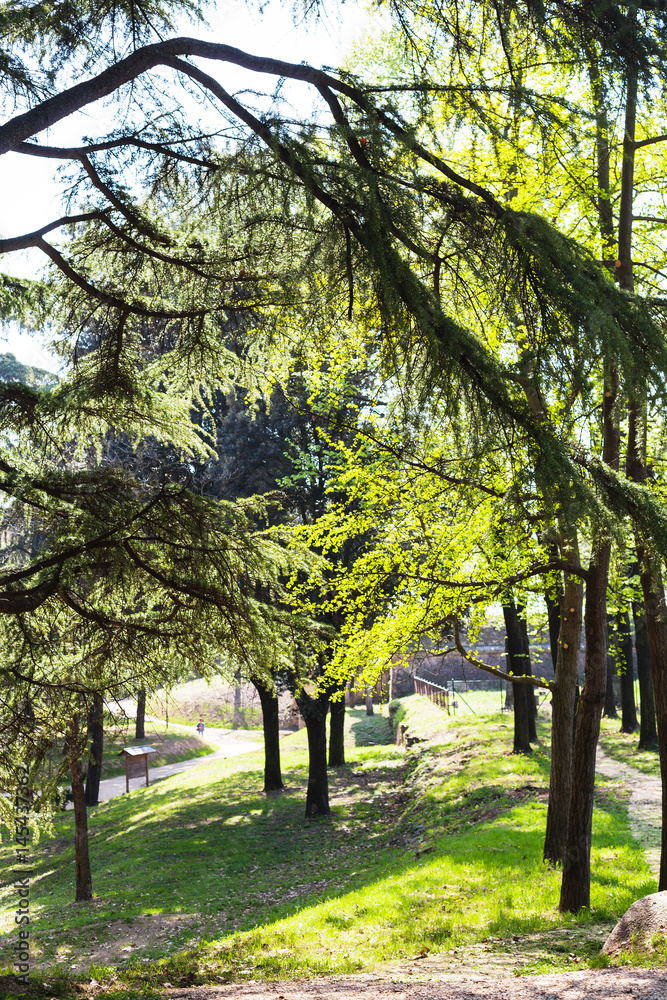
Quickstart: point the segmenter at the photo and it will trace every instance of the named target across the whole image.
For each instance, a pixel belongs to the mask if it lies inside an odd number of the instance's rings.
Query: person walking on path
[[[203,738],[204,732],[205,727],[203,717],[201,717],[196,727],[196,730],[200,737]]]

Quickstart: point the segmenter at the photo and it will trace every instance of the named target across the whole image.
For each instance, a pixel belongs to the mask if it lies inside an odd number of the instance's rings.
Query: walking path
[[[198,757],[149,769],[149,782],[151,786],[156,781],[193,768],[205,766],[217,760],[250,752],[259,749],[262,744],[262,734],[254,731],[243,731],[206,727],[204,741],[218,747],[214,752],[204,757]],[[100,785],[99,801],[104,801],[126,793],[126,777],[122,775],[117,777],[101,780]],[[145,787],[145,778],[130,778],[130,793],[134,788]],[[190,736],[192,731],[187,727],[171,727],[182,728]],[[146,744],[150,746],[150,738],[146,738]],[[151,719],[150,721],[160,722],[163,720]]]
[[[596,769],[598,773],[608,778],[622,781],[630,793],[628,811],[632,835],[644,844],[648,865],[658,880],[660,865],[661,821],[661,780],[608,757],[598,744],[596,763]]]

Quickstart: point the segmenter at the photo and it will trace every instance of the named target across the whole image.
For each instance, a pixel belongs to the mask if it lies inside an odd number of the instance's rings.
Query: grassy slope
[[[148,714],[161,718],[168,718],[172,722],[194,727],[200,716],[204,717],[206,725],[224,728],[261,729],[262,725],[261,708],[258,697],[254,697],[251,704],[244,704],[237,714],[236,721],[233,700],[233,687],[218,680],[209,682],[200,678],[195,680],[188,681],[171,689],[168,694],[161,690],[148,696],[146,710]]]
[[[96,900],[90,908],[71,905],[73,872],[71,815],[58,820],[58,837],[39,846],[32,899],[34,959],[72,971],[93,962],[126,966],[117,987],[125,997],[153,984],[298,975],[373,969],[375,974],[456,972],[460,967],[528,971],[565,968],[594,959],[608,929],[633,900],[655,888],[641,851],[629,834],[624,801],[609,786],[601,788],[594,818],[592,912],[577,918],[556,913],[560,874],[542,865],[541,854],[546,812],[547,756],[542,750],[525,759],[510,755],[511,719],[500,714],[484,717],[461,713],[451,720],[423,698],[404,699],[405,721],[416,735],[431,737],[406,751],[391,745],[362,746],[371,739],[389,739],[387,721],[366,718],[361,709],[348,714],[348,765],[332,775],[333,820],[314,822],[302,818],[307,769],[305,731],[284,738],[282,745],[287,794],[267,799],[261,792],[262,753],[220,761],[100,806],[91,813],[91,844]],[[100,967],[91,968],[98,981],[109,977]],[[58,994],[58,982],[49,978],[49,996]]]
[[[652,776],[659,777],[660,771],[658,748],[641,751],[637,749],[639,734],[625,734],[620,732],[620,717],[617,719],[603,718],[601,722],[601,735],[600,740],[603,750],[611,757],[642,772]]]

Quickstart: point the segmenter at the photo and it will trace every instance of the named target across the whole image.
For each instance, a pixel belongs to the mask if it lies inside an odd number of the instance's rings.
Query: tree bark
[[[270,687],[257,677],[251,679],[260,699],[262,711],[265,758],[264,775],[264,793],[281,791],[284,787],[281,771],[279,719],[279,704],[275,689]]]
[[[632,608],[635,632],[635,647],[640,698],[640,735],[638,749],[642,750],[657,747],[657,736],[655,706],[649,647],[644,608],[638,601],[632,601]],[[638,573],[638,569],[634,567],[633,574]]]
[[[606,685],[606,594],[611,545],[606,542],[596,547],[595,561],[590,564],[586,591],[585,624],[586,647],[584,684],[579,699],[573,758],[571,791],[559,908],[563,912],[575,912],[590,905],[590,857],[596,752]]]
[[[96,806],[99,802],[99,792],[101,777],[104,739],[103,722],[103,712],[104,708],[103,697],[101,693],[95,693],[89,712],[88,721],[88,733],[91,739],[90,758],[87,771],[85,789],[85,801],[87,806]]]
[[[241,712],[241,689],[239,676],[237,673],[236,678],[236,684],[234,690],[234,698],[233,719],[232,728],[235,729],[241,728],[242,717]]]
[[[625,608],[617,613],[616,622],[618,657],[621,685],[621,732],[632,734],[638,729],[634,689],[634,672],[632,635],[630,626],[629,611]]]
[[[662,787],[662,821],[661,858],[658,891],[665,891],[667,887],[667,607],[664,596],[664,585],[661,571],[657,559],[652,566],[647,553],[638,548],[638,555],[640,567],[640,578],[643,592],[653,678]]]
[[[643,596],[652,673],[660,761],[662,792],[662,834],[659,891],[667,890],[667,608],[660,560],[646,547],[645,540],[636,534],[637,560]],[[638,79],[636,68],[630,68],[627,77],[627,88],[621,193],[619,208],[619,285],[631,293],[634,289],[634,275],[632,257],[632,238],[637,89]],[[631,397],[628,409],[628,438],[626,462],[626,473],[631,480],[641,483],[646,481],[646,397],[642,401]],[[643,443],[639,443],[639,425],[643,425]]]
[[[306,726],[309,752],[309,771],[306,801],[306,817],[310,818],[320,815],[329,815],[330,811],[329,801],[326,747],[326,719],[328,704],[328,695],[322,691],[315,699],[302,688],[295,697]]]
[[[334,699],[330,701],[330,723],[329,752],[328,762],[330,767],[337,767],[345,765],[344,745],[345,703],[344,692],[341,697]]]
[[[146,697],[146,691],[145,687],[141,687],[137,693],[137,703],[135,729],[135,739],[145,739],[145,719]]]
[[[606,685],[603,712],[604,717],[614,719],[618,717],[614,679],[617,675],[616,659],[615,650],[612,649],[613,633],[613,618],[608,615],[606,625],[607,642],[606,677]]]
[[[544,851],[544,860],[555,864],[564,861],[572,780],[573,739],[582,619],[583,585],[578,577],[566,574],[558,609],[559,631],[555,672],[555,684],[552,695],[551,755],[549,796]],[[578,549],[576,542],[570,544],[562,557],[579,563]]]
[[[511,599],[503,604],[507,641],[508,672],[518,675],[530,673],[530,660],[518,611],[515,602]],[[530,744],[531,722],[534,728],[534,715],[527,684],[513,684],[514,722],[514,735],[513,754],[528,754],[532,752]]]
[[[71,725],[67,743],[72,787],[75,833],[75,902],[88,902],[92,900],[92,879],[89,852],[87,814],[84,785],[84,776],[80,759],[79,720],[74,718]]]
[[[556,597],[553,592],[545,591],[545,602],[547,607],[550,650],[554,674],[557,668],[557,660],[559,648],[559,636],[561,624],[560,618],[562,601],[563,597],[562,592]]]

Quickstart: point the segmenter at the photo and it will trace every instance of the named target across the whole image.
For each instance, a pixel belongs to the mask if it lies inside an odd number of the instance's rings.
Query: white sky
[[[369,29],[370,17],[364,0],[347,0],[342,4],[329,0],[327,20],[294,25],[290,11],[291,4],[274,0],[261,16],[254,5],[247,6],[245,0],[218,0],[209,15],[210,29],[184,25],[179,33],[232,45],[254,54],[270,56],[298,63],[305,62],[317,66],[334,66],[340,63],[355,41]],[[56,176],[59,161],[46,160],[9,153],[0,158],[0,189],[5,195],[0,204],[0,236],[7,237],[32,231],[62,215],[60,188]],[[76,145],[83,135],[101,135],[111,128],[116,108],[101,103],[39,135],[39,141],[45,144]],[[12,327],[0,331],[0,351],[11,351],[22,362],[52,369],[56,363],[37,338]],[[44,259],[37,250],[4,255],[0,263],[0,270],[19,277],[36,277]],[[234,91],[246,84],[243,72],[230,67],[225,74],[225,85]],[[272,80],[267,77],[267,89],[271,89]]]

